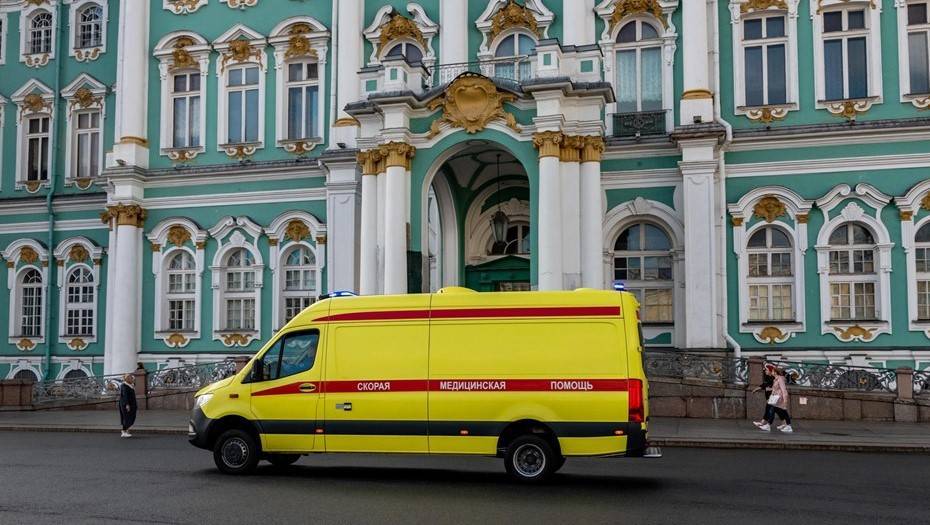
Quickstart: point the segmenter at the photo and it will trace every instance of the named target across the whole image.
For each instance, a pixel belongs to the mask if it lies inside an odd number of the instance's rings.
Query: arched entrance
[[[531,279],[531,253],[530,186],[526,170],[515,156],[499,144],[485,140],[469,140],[449,150],[433,174],[424,181],[423,218],[425,216],[422,247],[424,260],[424,289],[434,291],[444,286],[466,286],[479,291],[502,291],[529,290]]]

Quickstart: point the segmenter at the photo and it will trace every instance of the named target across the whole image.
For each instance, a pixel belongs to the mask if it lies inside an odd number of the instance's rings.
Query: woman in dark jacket
[[[120,395],[118,403],[122,430],[121,437],[126,438],[132,437],[129,431],[130,427],[134,424],[136,418],[137,406],[137,401],[134,386],[134,376],[126,373],[120,386]]]
[[[766,404],[762,420],[754,421],[752,422],[758,427],[762,427],[771,416],[774,412],[774,407],[768,404],[768,400],[772,392],[775,374],[775,367],[770,364],[766,364],[763,369],[763,377],[762,384],[754,389],[753,390],[754,393],[762,390],[764,393]]]

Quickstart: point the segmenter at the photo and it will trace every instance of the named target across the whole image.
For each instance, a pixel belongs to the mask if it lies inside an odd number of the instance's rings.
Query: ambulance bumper
[[[213,420],[209,418],[205,415],[200,407],[195,407],[192,412],[188,432],[189,442],[196,447],[205,449],[209,449],[208,436],[209,427]]]
[[[647,439],[647,431],[643,429],[637,429],[628,433],[627,450],[625,457],[648,458],[662,458],[662,452],[660,447],[650,446]]]

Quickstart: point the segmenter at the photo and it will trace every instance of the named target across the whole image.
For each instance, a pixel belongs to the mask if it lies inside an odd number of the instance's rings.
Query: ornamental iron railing
[[[622,113],[617,113],[613,114],[613,137],[626,138],[666,134],[666,110],[660,110],[658,111],[646,111]]]
[[[676,352],[677,351],[648,351],[644,357],[645,369],[648,376],[687,379],[694,379],[741,385],[748,384],[748,359]]]
[[[477,62],[443,64],[435,66],[429,81],[430,87],[443,86],[451,82],[464,73],[468,72],[477,73],[514,88],[518,87],[520,83],[535,78],[532,58],[525,56],[520,56],[502,59],[494,59]]]
[[[108,402],[116,400],[119,396],[119,386],[123,379],[123,375],[110,375],[43,381],[33,384],[33,404],[38,406],[43,405],[61,405]],[[149,395],[170,391],[194,391],[212,383],[234,375],[236,371],[235,361],[225,360],[218,362],[163,369],[146,374],[145,394]],[[137,393],[141,394],[140,385],[136,385]]]
[[[876,392],[897,393],[897,372],[893,369],[862,367],[833,364],[775,361],[768,362],[785,370],[788,384],[827,390],[847,390],[865,392]]]
[[[925,394],[930,393],[930,369],[926,370],[920,371],[915,371],[913,375],[913,391],[914,395]]]

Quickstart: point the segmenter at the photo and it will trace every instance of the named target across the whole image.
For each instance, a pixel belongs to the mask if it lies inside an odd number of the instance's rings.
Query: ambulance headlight
[[[212,399],[214,393],[207,393],[197,397],[195,400],[196,407],[200,408],[204,406],[208,402]]]

